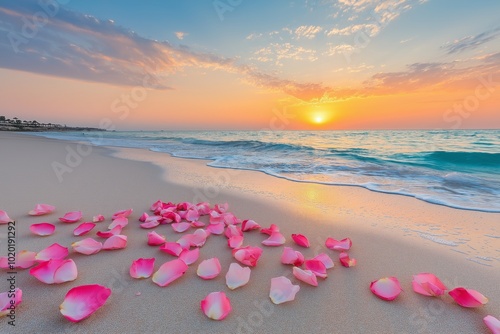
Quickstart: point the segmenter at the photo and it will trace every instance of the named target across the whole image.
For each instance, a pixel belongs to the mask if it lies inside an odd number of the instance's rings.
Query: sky
[[[500,0],[297,0],[293,1],[237,0],[151,0],[147,1],[117,0],[0,0],[0,115],[38,121],[121,130],[349,130],[382,129],[500,129]]]

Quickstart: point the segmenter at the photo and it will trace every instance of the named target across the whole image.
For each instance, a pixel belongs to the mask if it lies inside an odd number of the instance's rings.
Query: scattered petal
[[[122,249],[126,247],[127,245],[127,236],[123,235],[114,235],[110,237],[104,242],[102,249],[105,250],[111,250]]]
[[[290,301],[294,300],[296,294],[300,289],[300,285],[293,285],[291,281],[287,278],[283,276],[279,276],[281,277],[276,277],[271,279],[271,285],[270,292],[269,296],[274,304],[279,304]]]
[[[219,235],[223,233],[225,228],[225,227],[224,223],[220,222],[222,223],[212,223],[208,225],[207,230],[212,234]]]
[[[189,229],[191,226],[191,224],[187,222],[182,222],[178,223],[172,223],[171,225],[173,230],[178,233],[182,233]]]
[[[196,228],[204,227],[205,225],[206,224],[200,221],[194,221],[192,222],[191,223],[191,227]]]
[[[475,290],[471,289],[467,289],[462,287],[459,287],[449,291],[449,294],[460,306],[470,308],[478,307],[484,305],[488,302],[488,298],[487,298],[479,292]]]
[[[102,248],[103,247],[102,243],[97,241],[92,238],[88,238],[72,243],[71,245],[74,251],[85,255],[90,255],[98,253]]]
[[[104,305],[106,301],[111,294],[111,290],[108,288],[97,284],[95,285],[85,285],[74,287],[68,291],[63,302],[59,307],[60,311],[65,318],[72,322],[78,322],[88,317]]]
[[[485,317],[484,316],[483,320],[487,327],[491,330],[493,334],[500,334],[500,320],[490,315],[489,315]]]
[[[195,208],[196,207],[200,215],[208,215],[210,212],[210,204],[206,202],[201,202],[197,204],[196,204]]]
[[[75,280],[78,274],[77,269],[75,262],[71,258],[66,260],[51,260],[43,262],[35,267],[31,269],[29,273],[40,281],[47,284],[62,283]]]
[[[225,235],[228,239],[232,237],[233,236],[243,236],[243,232],[242,231],[238,226],[232,225],[228,225],[226,229],[225,230]]]
[[[235,235],[228,239],[228,246],[233,249],[241,247],[244,241],[244,237],[243,236]]]
[[[165,263],[159,268],[157,272],[155,272],[152,278],[153,282],[162,287],[169,285],[169,284],[182,276],[188,270],[188,266],[180,259],[176,259]]]
[[[315,259],[305,260],[305,265],[306,269],[310,270],[317,276],[322,278],[326,278],[327,277],[326,268],[324,264],[319,260]]]
[[[46,204],[36,204],[35,208],[34,209],[29,211],[28,214],[32,216],[39,216],[51,213],[55,210],[55,206],[50,205]]]
[[[321,261],[325,266],[326,269],[330,269],[334,267],[334,263],[332,259],[326,254],[325,253],[321,253],[314,257],[313,259]]]
[[[190,222],[197,221],[200,217],[200,215],[196,207],[193,207],[186,211],[185,219]]]
[[[345,252],[341,252],[339,255],[339,259],[343,267],[351,267],[355,266],[357,262],[355,258],[351,259],[347,253]]]
[[[257,265],[257,263],[262,253],[262,249],[258,247],[247,246],[241,248],[235,249],[232,251],[233,257],[241,263],[252,267]]]
[[[138,259],[133,261],[131,266],[129,270],[130,276],[134,278],[149,278],[152,274],[154,270],[154,266],[155,258],[140,258]]]
[[[209,235],[210,237],[210,231],[202,229],[197,229],[193,234],[191,240],[190,238],[191,244],[191,246],[198,247],[202,247],[205,243],[208,237]]]
[[[293,269],[293,274],[297,279],[313,286],[318,286],[318,284],[316,276],[311,270],[303,270],[299,268],[294,266]]]
[[[120,226],[123,228],[128,225],[128,218],[124,217],[116,217],[118,218],[114,218],[112,222],[108,227],[110,230],[116,227],[116,226]]]
[[[229,298],[225,294],[224,292],[213,292],[209,294],[201,301],[200,306],[205,315],[209,318],[215,320],[223,320],[232,310]]]
[[[98,236],[102,238],[109,238],[115,235],[119,235],[121,232],[123,228],[119,225],[108,231],[99,231],[95,234]]]
[[[139,220],[141,222],[145,222],[146,220],[149,216],[145,211],[140,217]]]
[[[284,247],[281,258],[281,263],[286,264],[290,264],[296,266],[301,266],[304,262],[304,257],[301,252],[293,250],[292,248],[288,247]]]
[[[301,234],[292,234],[292,238],[296,244],[302,247],[308,248],[310,247],[310,243],[307,237]]]
[[[62,246],[57,243],[55,243],[37,253],[36,257],[34,258],[38,261],[48,261],[52,259],[56,260],[60,260],[63,259],[68,256],[69,252],[67,247]]]
[[[112,219],[114,220],[121,217],[126,218],[127,218],[133,213],[133,209],[128,209],[126,210],[122,210],[117,212],[113,214]]]
[[[414,291],[420,294],[428,296],[439,296],[444,294],[447,288],[436,276],[430,273],[421,273],[417,275],[413,275],[412,284]]]
[[[0,293],[0,318],[9,314],[13,306],[15,310],[15,308],[22,302],[22,290],[18,288],[14,288],[14,293],[12,293],[12,290],[5,292]]]
[[[43,223],[33,224],[30,226],[30,230],[33,234],[41,236],[48,236],[53,234],[54,233],[56,228],[55,225],[45,222],[41,222]]]
[[[147,221],[141,224],[140,225],[141,228],[148,229],[154,228],[160,225],[160,222],[157,220],[149,220],[151,221]]]
[[[179,260],[180,259],[187,264],[185,265],[190,265],[194,263],[198,260],[199,256],[199,248],[193,248],[195,249],[191,250],[186,249],[181,252],[179,256]]]
[[[279,232],[275,232],[271,234],[269,238],[263,241],[262,240],[262,244],[267,245],[265,246],[270,246],[274,247],[283,245],[286,241],[285,237]]]
[[[179,256],[180,254],[183,250],[182,246],[179,243],[175,242],[165,242],[159,249],[164,252],[174,256]]]
[[[218,276],[221,270],[221,265],[217,257],[209,259],[208,259],[201,262],[198,267],[197,271],[197,275],[202,278],[206,280],[212,279]]]
[[[252,220],[243,220],[242,225],[242,231],[245,232],[253,230],[259,229],[262,227],[254,221]]]
[[[340,241],[329,237],[326,241],[325,244],[326,247],[332,250],[348,250],[352,247],[352,242],[350,238],[346,238],[341,240]]]
[[[384,300],[389,301],[396,299],[399,294],[400,294],[402,290],[399,282],[396,277],[387,277],[376,280],[370,283],[370,291],[378,297]]]
[[[5,211],[1,210],[0,211],[0,224],[7,224],[12,221],[11,219]]]
[[[66,213],[63,217],[59,218],[60,221],[66,223],[73,223],[79,221],[82,217],[82,212],[80,211],[73,211],[75,212],[70,212]]]
[[[221,214],[226,213],[229,207],[228,202],[220,204],[215,204],[214,208],[216,212],[220,213]]]
[[[262,228],[260,231],[260,233],[267,234],[267,235],[271,235],[276,232],[278,232],[280,231],[278,226],[274,224],[271,224],[269,228]]]
[[[105,220],[105,218],[102,214],[98,214],[100,215],[97,215],[93,217],[93,221],[94,223],[101,222]]]
[[[80,236],[84,235],[90,231],[96,226],[94,223],[89,222],[85,222],[81,224],[76,228],[74,229],[73,234],[76,236]]]
[[[166,240],[165,236],[161,235],[154,231],[150,232],[148,232],[148,240],[147,244],[151,246],[156,246],[163,245],[166,241]]]
[[[23,250],[16,254],[16,255],[14,264],[9,264],[8,257],[0,257],[0,268],[5,269],[9,269],[11,270],[19,268],[24,269],[31,267],[35,264],[36,260],[35,259],[37,253],[25,250]]]
[[[226,285],[232,290],[245,285],[249,282],[251,271],[250,267],[243,267],[236,263],[231,263],[228,271],[225,277],[226,279]]]

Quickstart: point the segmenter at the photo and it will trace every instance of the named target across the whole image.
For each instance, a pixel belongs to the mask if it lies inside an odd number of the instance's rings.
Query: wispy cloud
[[[311,25],[307,26],[308,25],[302,25],[295,29],[295,34],[297,38],[304,38],[311,39],[315,38],[317,34],[323,30],[323,28],[319,26],[315,26]]]
[[[473,36],[469,36],[447,43],[441,47],[449,54],[459,53],[465,51],[475,49],[482,45],[491,41],[495,39],[500,36],[500,27],[489,30],[479,34]]]
[[[158,89],[172,89],[168,84],[168,77],[186,67],[196,67],[220,70],[239,75],[243,81],[259,87],[280,91],[300,99],[309,99],[317,95],[321,96],[324,90],[318,83],[300,83],[270,75],[244,64],[238,64],[237,59],[224,57],[214,54],[196,52],[187,46],[176,46],[166,42],[146,39],[131,31],[117,25],[111,20],[100,20],[92,16],[78,13],[62,8],[42,26],[38,27],[37,33],[30,38],[22,37],[23,18],[29,18],[41,9],[36,0],[27,0],[22,2],[8,2],[0,11],[0,67],[54,76],[70,78],[87,81],[123,85],[144,85],[146,74],[156,74],[148,79],[148,85]],[[309,58],[314,57],[314,52],[286,44],[274,46],[277,56],[276,60]],[[15,33],[26,41],[18,45],[19,53],[14,52],[9,35]],[[176,33],[178,38],[186,36]]]
[[[295,60],[299,61],[303,60],[314,61],[318,59],[315,50],[306,48],[299,46],[294,45],[290,43],[272,43],[268,46],[258,50],[254,53],[255,57],[251,58],[262,62],[274,62],[275,64],[280,66],[283,65],[283,60]]]
[[[183,40],[185,36],[186,37],[188,34],[189,33],[178,31],[180,32],[175,32],[176,37],[180,40]]]
[[[327,36],[333,36],[337,35],[346,36],[354,34],[359,32],[363,32],[367,34],[368,36],[372,37],[378,34],[380,30],[380,26],[375,24],[357,24],[349,26],[346,27],[341,29],[337,28],[332,29],[327,32]]]

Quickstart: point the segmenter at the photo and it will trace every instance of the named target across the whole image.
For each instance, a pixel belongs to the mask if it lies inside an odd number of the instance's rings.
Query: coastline
[[[66,246],[77,240],[71,233],[76,224],[64,225],[55,221],[66,211],[82,210],[86,221],[100,212],[108,218],[115,211],[131,207],[135,210],[125,231],[130,240],[127,249],[88,256],[69,254],[81,269],[76,281],[54,286],[39,283],[25,271],[18,272],[17,282],[24,292],[24,301],[19,307],[17,331],[38,332],[160,332],[203,332],[234,333],[241,327],[244,333],[293,332],[314,330],[319,333],[344,332],[400,333],[425,332],[455,333],[466,332],[489,333],[481,319],[488,314],[498,317],[500,298],[498,283],[500,271],[499,239],[490,237],[499,235],[500,214],[459,210],[430,204],[408,197],[377,193],[362,188],[296,183],[251,171],[210,168],[204,161],[169,157],[165,154],[143,150],[96,147],[59,180],[53,170],[52,162],[65,162],[70,148],[78,150],[76,143],[9,133],[0,133],[0,152],[5,159],[0,177],[2,209],[18,220],[18,248],[37,251],[56,241]],[[269,303],[269,279],[291,271],[290,267],[279,264],[282,247],[270,248],[263,246],[265,256],[253,271],[250,284],[229,294],[234,312],[223,322],[210,321],[199,311],[199,302],[209,291],[226,291],[223,274],[213,281],[203,281],[195,276],[196,265],[192,266],[183,278],[168,288],[159,288],[149,280],[132,280],[128,274],[128,267],[134,258],[156,256],[155,268],[172,258],[146,245],[146,231],[138,227],[137,219],[156,200],[177,202],[203,200],[203,196],[211,205],[228,201],[230,211],[242,219],[252,219],[266,227],[273,223],[279,225],[287,240],[285,246],[292,246],[290,233],[301,233],[308,236],[312,244],[311,249],[301,250],[307,258],[318,252],[327,252],[337,265],[317,288],[302,285],[295,302],[277,306]],[[69,287],[92,283],[108,285],[114,292],[106,305],[83,323],[72,325],[60,315],[57,309]],[[464,309],[453,303],[448,295],[438,300],[417,295],[411,289],[411,274],[431,271],[452,287],[459,285],[479,290],[491,300],[486,306],[475,310]],[[405,292],[392,303],[383,302],[372,295],[368,288],[370,281],[387,276],[397,276]],[[358,260],[358,266],[349,269],[339,266],[337,253],[324,248],[326,236],[337,238],[349,237],[354,241],[351,255]],[[232,259],[223,236],[215,236],[202,249],[200,258],[220,257],[224,273]],[[30,235],[29,225],[42,221],[54,222],[59,230],[52,236],[43,238]],[[26,212],[39,202],[56,205],[58,212],[46,217],[27,217]],[[244,244],[260,245],[263,235],[251,232]],[[163,230],[169,241],[176,237],[170,230]],[[107,221],[97,226],[96,230],[106,229]],[[422,316],[422,309],[431,316]],[[263,304],[271,308],[261,310]],[[5,317],[0,323],[6,325]]]

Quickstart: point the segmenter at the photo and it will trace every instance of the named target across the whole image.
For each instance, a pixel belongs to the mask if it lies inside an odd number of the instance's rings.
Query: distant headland
[[[41,123],[35,120],[30,121],[26,120],[22,120],[15,117],[12,119],[7,118],[4,116],[0,116],[0,131],[19,131],[32,132],[55,131],[105,131],[104,129],[88,127],[75,127],[64,125],[52,123]]]

